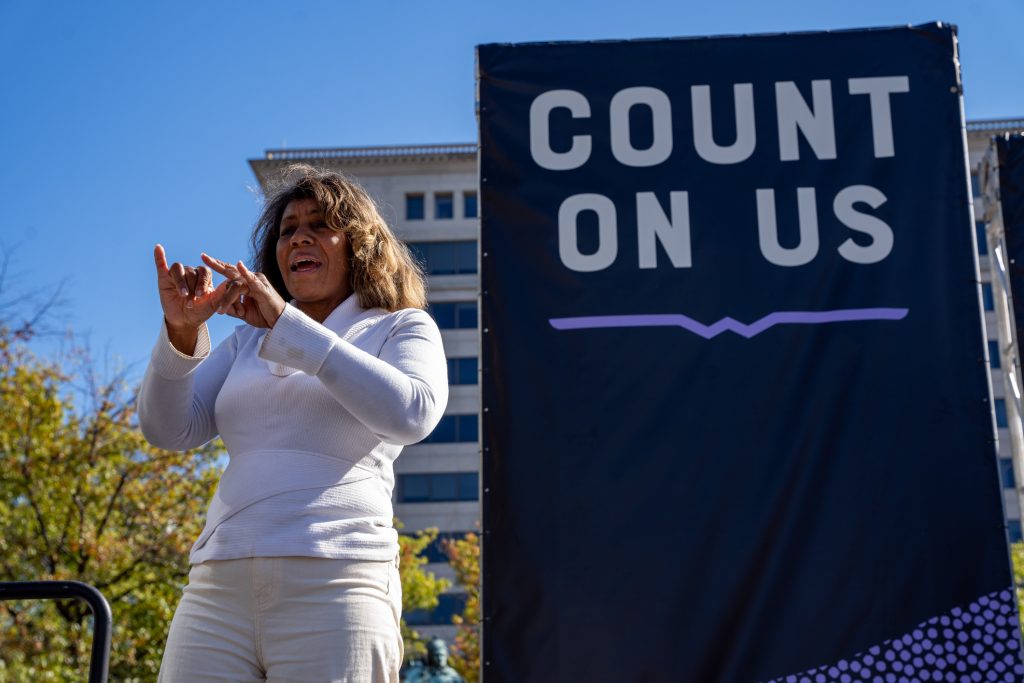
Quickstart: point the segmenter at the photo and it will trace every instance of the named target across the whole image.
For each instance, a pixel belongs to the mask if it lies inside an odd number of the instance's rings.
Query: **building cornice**
[[[261,185],[265,187],[267,181],[280,173],[290,164],[307,163],[318,166],[334,167],[346,170],[355,167],[367,167],[367,172],[373,167],[404,166],[409,167],[419,164],[434,164],[448,162],[456,162],[476,164],[478,148],[477,143],[378,146],[337,148],[281,149],[267,150],[262,158],[248,160],[249,164]]]
[[[342,159],[349,163],[362,160],[376,163],[386,159],[392,159],[404,161],[414,160],[459,159],[475,157],[479,146],[475,143],[452,143],[444,144],[410,145],[328,148],[288,149],[266,150],[263,160],[293,162],[305,160]]]
[[[1024,118],[1012,118],[1008,119],[992,119],[967,121],[966,128],[968,134],[986,136],[997,133],[1006,132],[1024,132]]]

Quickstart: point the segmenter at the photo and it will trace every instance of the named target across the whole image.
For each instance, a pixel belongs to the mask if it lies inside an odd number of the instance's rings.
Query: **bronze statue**
[[[464,679],[453,669],[447,665],[448,652],[444,641],[439,638],[433,638],[426,643],[427,656],[425,661],[416,661],[409,666],[403,679],[403,683],[464,683]]]

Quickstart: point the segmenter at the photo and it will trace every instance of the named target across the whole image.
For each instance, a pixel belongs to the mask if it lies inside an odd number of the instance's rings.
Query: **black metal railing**
[[[93,637],[88,682],[93,683],[106,683],[108,678],[112,623],[112,614],[108,603],[99,590],[89,584],[73,581],[25,581],[23,582],[0,582],[0,600],[79,599],[87,603],[93,613]]]

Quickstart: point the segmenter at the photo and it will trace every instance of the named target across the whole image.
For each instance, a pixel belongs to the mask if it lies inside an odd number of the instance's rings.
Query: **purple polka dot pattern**
[[[773,679],[770,683],[914,683],[920,682],[953,683],[1019,683],[1024,680],[1024,668],[1020,656],[1020,633],[1016,602],[1012,588],[984,596],[964,608],[955,608],[947,614],[930,619],[903,636],[892,639],[847,659],[800,673]]]

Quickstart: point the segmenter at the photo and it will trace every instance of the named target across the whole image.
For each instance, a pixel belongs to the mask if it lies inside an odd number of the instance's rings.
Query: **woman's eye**
[[[279,234],[281,237],[290,235],[296,231],[294,227],[289,226],[287,227],[281,227]]]

